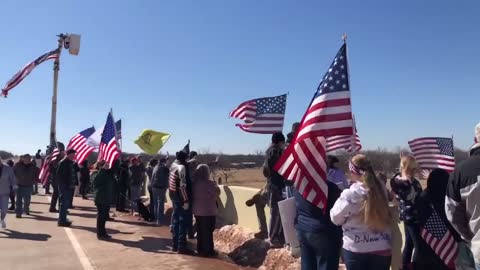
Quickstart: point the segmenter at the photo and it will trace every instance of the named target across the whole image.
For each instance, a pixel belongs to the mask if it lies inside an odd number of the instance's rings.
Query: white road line
[[[81,246],[76,237],[70,228],[64,227],[66,233],[81,264],[84,270],[94,270],[94,268],[84,251]],[[51,202],[51,196],[47,196],[48,202]]]

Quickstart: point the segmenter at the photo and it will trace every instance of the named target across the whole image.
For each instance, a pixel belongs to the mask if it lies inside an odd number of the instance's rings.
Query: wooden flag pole
[[[356,148],[356,125],[355,120],[353,114],[352,98],[350,95],[350,99],[351,105],[350,103],[352,115],[352,128],[351,147],[351,155],[353,156],[355,152]],[[348,47],[346,43],[347,43],[347,33],[343,33],[342,38],[343,41],[346,47],[345,46],[346,53],[345,53],[347,58],[346,61],[347,70],[348,74],[348,82],[350,94],[352,93],[351,90],[350,71],[349,66]]]

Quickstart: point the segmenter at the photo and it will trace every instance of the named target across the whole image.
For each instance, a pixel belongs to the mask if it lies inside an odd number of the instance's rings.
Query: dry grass
[[[225,183],[225,178],[221,173],[216,177],[221,176],[222,178],[222,184],[227,184],[230,185],[250,187],[257,188],[262,188],[266,182],[266,180],[262,173],[262,168],[249,168],[247,169],[234,169],[230,171],[230,175],[227,183]]]

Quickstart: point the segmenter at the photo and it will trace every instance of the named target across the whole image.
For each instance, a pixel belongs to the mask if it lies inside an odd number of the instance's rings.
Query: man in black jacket
[[[273,169],[275,165],[280,158],[283,152],[285,144],[285,137],[281,132],[277,132],[272,135],[272,143],[266,152],[266,158],[263,171],[268,183],[269,191],[269,204],[271,212],[269,232],[269,240],[273,247],[282,247],[285,243],[283,232],[278,205],[278,202],[282,200],[282,191],[285,186],[285,182],[282,176],[278,172]]]
[[[75,167],[74,162],[76,151],[72,149],[69,149],[65,158],[59,162],[56,175],[56,179],[60,195],[59,199],[60,201],[60,212],[59,216],[58,225],[63,227],[67,227],[71,225],[71,222],[67,220],[67,213],[70,206],[71,200],[75,187],[76,175],[76,171]]]
[[[57,181],[57,170],[59,162],[64,158],[65,152],[61,150],[56,160],[52,161],[49,165],[49,167],[50,173],[48,183],[49,181],[49,185],[51,184],[53,188],[53,192],[50,203],[50,207],[49,212],[54,213],[58,213],[57,206],[57,205],[59,201],[59,191]],[[48,194],[52,194],[50,193],[45,193]]]

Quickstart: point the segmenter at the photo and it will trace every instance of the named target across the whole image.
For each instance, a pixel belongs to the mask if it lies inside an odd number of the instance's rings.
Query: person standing
[[[186,185],[192,187],[192,188],[186,189],[191,202],[189,206],[190,206],[187,212],[188,222],[188,231],[187,235],[189,239],[195,239],[196,227],[196,225],[194,225],[193,216],[194,218],[193,207],[194,200],[193,195],[193,184],[195,180],[194,174],[199,164],[198,159],[197,161],[198,153],[195,151],[190,151],[189,154],[187,165],[188,168],[187,173],[190,176],[186,178],[191,180],[191,184]]]
[[[88,200],[87,196],[90,185],[90,172],[89,167],[88,160],[85,159],[81,164],[80,171],[79,170],[80,178],[80,194],[84,200]]]
[[[79,174],[80,168],[77,162],[74,162],[74,165],[73,165],[75,173],[74,184],[74,190],[71,195],[70,200],[69,209],[74,209],[73,203],[74,197],[78,196],[79,190]]]
[[[405,239],[405,243],[402,255],[402,269],[411,269],[409,268],[419,269],[415,264],[415,263],[418,252],[413,253],[413,249],[419,250],[424,247],[420,242],[421,240],[419,222],[420,224],[417,202],[422,192],[422,187],[418,180],[413,177],[417,171],[417,164],[414,157],[406,155],[401,157],[400,168],[401,174],[393,178],[390,183],[392,190],[400,204],[400,220],[404,222]]]
[[[213,232],[215,228],[217,211],[218,212],[216,203],[219,195],[220,195],[220,189],[214,180],[210,180],[210,170],[207,164],[199,164],[195,171],[193,185],[193,212],[195,216],[197,232],[197,252],[202,256],[215,256],[216,254],[214,249]]]
[[[118,190],[118,194],[116,206],[116,210],[120,212],[128,212],[126,209],[127,191],[130,185],[129,166],[129,159],[122,161],[119,171],[118,176],[118,181],[117,186]]]
[[[105,229],[106,222],[109,218],[110,204],[112,200],[113,191],[115,180],[114,169],[110,169],[107,163],[103,160],[98,162],[100,170],[93,180],[94,194],[94,198],[95,204],[97,208],[97,223],[96,227],[97,231],[97,239],[109,239],[112,237],[107,234],[106,227]]]
[[[349,186],[347,179],[343,171],[337,167],[337,165],[339,161],[337,157],[328,154],[327,159],[327,180],[335,184],[339,187],[340,190],[343,190]]]
[[[475,262],[476,269],[480,270],[480,213],[478,210],[480,206],[480,188],[479,184],[480,176],[480,122],[475,126],[475,143],[471,147],[469,153],[469,158],[457,165],[454,171],[450,176],[447,189],[445,205],[446,215],[451,224],[460,235],[469,245]]]
[[[50,207],[49,212],[54,213],[58,213],[57,206],[57,204],[60,205],[59,200],[59,193],[60,195],[57,179],[57,171],[59,162],[63,159],[65,155],[65,151],[60,151],[60,152],[56,160],[52,161],[49,165],[50,174],[48,183],[49,182],[53,188],[53,192],[50,203]],[[46,194],[52,194],[47,192],[46,192]]]
[[[9,194],[9,197],[11,205],[9,209],[8,207],[8,210],[13,211],[15,211],[15,204],[16,204],[15,200],[16,194],[15,190],[12,189]],[[14,164],[13,160],[9,160],[5,163],[11,168],[13,168]]]
[[[341,191],[336,184],[327,181],[328,193],[327,210],[325,211],[308,201],[295,189],[293,192],[296,204],[296,211],[295,226],[297,233],[297,239],[299,240],[301,253],[301,270],[338,270],[342,239],[342,228],[333,224],[330,217],[330,211],[333,206],[340,195]]]
[[[37,183],[36,175],[35,166],[31,161],[31,156],[28,154],[26,154],[21,157],[19,162],[13,166],[13,170],[17,180],[18,189],[17,190],[16,213],[16,218],[21,218],[23,213],[30,216],[30,206],[31,196],[33,192],[33,185]]]
[[[160,225],[163,222],[165,222],[164,218],[164,208],[166,193],[169,183],[169,179],[170,171],[166,165],[168,159],[164,157],[160,159],[160,161],[155,167],[152,174],[152,188],[154,208],[154,213],[155,221],[156,225]]]
[[[193,254],[194,252],[187,247],[187,239],[186,239],[188,227],[188,211],[190,202],[187,191],[189,189],[188,184],[191,182],[186,178],[189,178],[187,164],[188,153],[184,151],[180,151],[176,153],[176,159],[170,168],[169,187],[169,196],[172,202],[173,207],[172,220],[172,251],[182,254]]]
[[[59,162],[56,177],[59,193],[60,208],[59,215],[58,226],[65,227],[71,226],[72,222],[67,219],[67,215],[75,187],[76,174],[76,170],[74,161],[76,153],[75,149],[68,149],[66,157]]]
[[[264,175],[267,179],[269,190],[270,222],[269,233],[269,238],[270,244],[274,247],[282,247],[285,243],[282,225],[278,206],[278,202],[282,200],[282,191],[285,187],[285,182],[282,176],[273,168],[283,153],[285,142],[285,137],[281,132],[277,132],[272,135],[271,144],[266,153],[266,157],[263,170]]]
[[[136,203],[137,200],[140,199],[144,181],[145,177],[145,170],[137,157],[136,159],[136,157],[132,159],[132,164],[129,169],[130,171],[130,180],[131,178],[130,185],[131,193],[132,209],[134,213],[138,211]]]
[[[6,229],[6,221],[5,221],[8,210],[8,204],[9,196],[12,190],[15,191],[17,188],[16,179],[12,167],[4,165],[0,158],[0,224],[1,228]]]
[[[258,232],[254,233],[254,237],[260,239],[264,239],[268,238],[268,231],[266,218],[265,213],[265,208],[268,203],[268,183],[266,183],[262,189],[261,189],[245,202],[246,206],[249,207],[255,205],[259,230]]]
[[[364,155],[356,154],[349,162],[350,175],[354,183],[348,188],[343,191],[331,210],[330,215],[333,224],[340,226],[341,224],[343,231],[343,259],[348,270],[389,270],[391,261],[391,218],[389,210],[386,188],[382,182],[377,179],[370,162]]]
[[[152,188],[152,184],[153,180],[152,177],[153,171],[155,167],[158,163],[158,161],[157,159],[153,159],[149,161],[149,162],[146,169],[146,174],[148,178],[148,183],[147,188],[149,195],[149,211],[151,215],[151,221],[155,221],[154,208],[155,203],[154,202],[154,196]]]

